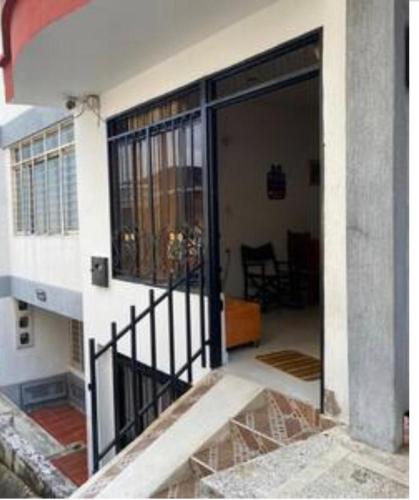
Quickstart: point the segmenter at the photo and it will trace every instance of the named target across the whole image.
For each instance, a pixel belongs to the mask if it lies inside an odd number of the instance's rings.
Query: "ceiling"
[[[48,26],[27,45],[18,58],[13,74],[15,93],[14,102],[25,104],[40,104],[53,105],[61,102],[64,94],[99,93],[110,88],[139,73],[235,22],[275,2],[276,0],[93,0],[84,7]]]

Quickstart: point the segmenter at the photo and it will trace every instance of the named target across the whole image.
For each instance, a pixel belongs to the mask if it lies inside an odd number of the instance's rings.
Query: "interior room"
[[[223,322],[228,361],[226,370],[251,377],[265,385],[319,405],[320,401],[321,355],[321,258],[321,190],[319,144],[319,81],[317,77],[222,108],[216,112],[220,231],[221,235],[222,287],[225,303]]]

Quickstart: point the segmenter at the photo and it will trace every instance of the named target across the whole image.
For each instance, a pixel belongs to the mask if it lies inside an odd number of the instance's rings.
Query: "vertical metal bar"
[[[153,165],[153,159],[152,144],[151,127],[147,127],[147,137],[148,159],[148,171],[149,181],[148,198],[149,205],[151,222],[152,254],[152,282],[155,283],[156,281],[156,257],[157,259],[156,250],[155,218],[154,207],[154,198]]]
[[[172,399],[175,400],[176,398],[176,384],[175,373],[176,369],[175,354],[174,326],[173,309],[173,292],[172,288],[173,284],[173,273],[170,273],[169,278],[168,306],[168,317],[169,339],[170,367],[171,389]]]
[[[116,322],[111,322],[111,331],[112,345],[111,349],[112,355],[113,386],[113,392],[114,422],[115,446],[117,454],[121,448],[121,444],[120,437],[121,439],[120,431],[121,427],[119,407],[119,394],[120,390],[118,376],[117,343],[117,326]]]
[[[205,184],[204,191],[206,199],[207,211],[207,233],[208,245],[206,246],[207,252],[207,270],[206,274],[208,281],[209,324],[210,340],[210,364],[211,368],[216,368],[222,365],[223,342],[222,338],[221,313],[223,305],[221,298],[222,289],[221,280],[220,255],[219,241],[220,237],[219,219],[218,206],[219,208],[218,191],[217,146],[217,130],[216,111],[208,108],[203,105],[205,112],[203,123],[205,123],[206,139],[205,148],[206,158],[206,162],[204,170],[205,176]]]
[[[134,427],[136,436],[141,432],[140,425],[140,421],[138,415],[139,410],[138,389],[137,366],[137,354],[136,331],[136,311],[135,306],[131,306],[130,311],[131,347],[131,361],[132,383],[132,396],[134,419]]]
[[[201,347],[202,351],[201,360],[202,367],[206,367],[207,363],[206,358],[206,344],[205,346],[206,338],[206,328],[205,305],[205,284],[204,259],[203,248],[201,244],[199,252],[200,265],[199,269],[200,277],[199,298],[200,318],[200,327]]]
[[[64,185],[63,162],[62,155],[63,151],[59,146],[58,153],[58,158],[59,180],[60,204],[60,235],[65,233],[65,226],[66,220],[65,222],[64,207]],[[60,141],[60,134],[58,128],[58,136]]]
[[[92,337],[89,340],[89,356],[90,378],[90,385],[89,385],[91,401],[91,433],[92,441],[93,463],[93,473],[97,472],[99,468],[99,454],[98,431],[97,408],[97,389],[95,359],[95,341]]]
[[[187,379],[189,384],[193,383],[192,382],[192,350],[191,327],[191,323],[190,300],[190,273],[189,266],[188,255],[186,255],[185,266],[185,309],[186,331],[186,336],[187,358]]]
[[[318,82],[319,82],[318,90],[319,128],[319,141],[320,179],[320,270],[319,281],[318,285],[320,290],[320,314],[321,318],[320,335],[321,374],[320,383],[320,412],[324,414],[325,394],[325,306],[324,287],[325,251],[325,194],[324,171],[325,158],[324,141],[324,105],[323,88],[324,84],[323,61],[323,29],[319,33],[319,38],[318,42],[319,46],[320,58],[319,65],[320,65]]]
[[[155,418],[157,418],[158,414],[157,384],[157,364],[156,337],[155,314],[154,294],[154,290],[150,290],[149,293],[150,317],[150,337],[151,355],[152,377],[152,392],[153,410]]]

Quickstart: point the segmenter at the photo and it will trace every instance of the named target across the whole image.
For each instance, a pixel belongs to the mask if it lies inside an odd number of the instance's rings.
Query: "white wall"
[[[222,260],[227,279],[223,288],[226,293],[233,296],[243,296],[243,275],[240,251],[241,244],[258,246],[268,242],[273,242],[277,259],[287,260],[287,230],[311,233],[312,237],[319,238],[320,208],[320,187],[310,185],[310,175],[309,160],[318,159],[319,127],[317,81],[311,80],[264,97],[220,110],[217,114],[219,186]],[[287,190],[285,200],[270,200],[267,195],[267,173],[273,163],[280,163],[286,176]],[[227,248],[231,250],[230,266],[225,252]]]
[[[5,205],[7,209],[9,221],[8,235],[10,250],[10,257],[8,274],[18,277],[76,291],[81,291],[82,285],[80,266],[79,234],[59,235],[16,235],[14,231],[12,201],[13,197],[10,161],[10,151],[4,150],[4,169],[8,200]]]
[[[32,314],[34,341],[34,346],[22,349],[16,349],[16,319],[14,299],[10,298],[0,299],[0,387],[64,373],[68,370],[70,352],[69,347],[69,320],[65,317],[56,315],[38,308],[32,308]]]
[[[336,399],[342,411],[341,418],[346,420],[348,411],[346,313],[345,168],[345,0],[280,0],[271,6],[238,22],[105,93],[101,97],[102,106],[101,114],[105,118],[184,85],[192,81],[264,51],[299,35],[320,27],[324,28],[324,65],[323,87],[325,186],[324,202],[325,206],[325,288],[326,388],[335,392]],[[146,306],[148,289],[144,286],[112,280],[109,289],[100,289],[90,285],[90,258],[93,254],[110,257],[110,230],[106,133],[104,123],[98,125],[96,117],[86,113],[76,120],[77,155],[79,176],[80,231],[83,285],[83,303],[86,341],[92,335],[102,342],[109,337],[109,322],[116,319],[122,324],[127,321],[129,305]]]
[[[8,275],[9,269],[9,241],[8,237],[9,225],[9,220],[7,207],[8,205],[8,187],[6,173],[6,169],[4,162],[5,152],[0,148],[0,277],[3,276]]]

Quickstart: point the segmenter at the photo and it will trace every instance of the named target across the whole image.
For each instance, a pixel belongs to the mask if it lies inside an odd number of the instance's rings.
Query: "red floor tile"
[[[76,443],[82,443],[86,445],[87,441],[86,428],[86,419],[84,414],[69,405],[61,405],[59,406],[43,408],[29,412],[30,417],[34,420],[59,442],[66,446]],[[60,456],[50,460],[63,474],[79,486],[83,484],[88,478],[87,457],[86,448]]]
[[[59,457],[52,459],[52,463],[67,477],[77,485],[80,486],[87,481],[88,477],[87,462],[87,454],[86,450],[81,450]]]
[[[30,416],[49,433],[62,444],[67,445],[77,442],[83,442],[85,445],[87,441],[86,430],[86,420],[84,414],[69,405],[61,405],[54,407],[42,408],[29,413]]]

